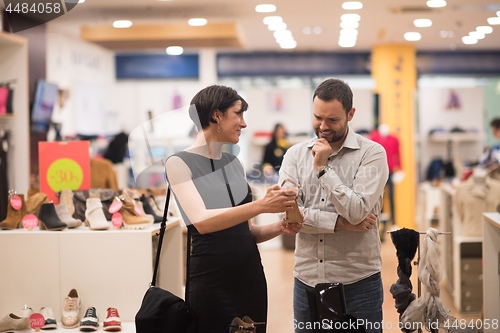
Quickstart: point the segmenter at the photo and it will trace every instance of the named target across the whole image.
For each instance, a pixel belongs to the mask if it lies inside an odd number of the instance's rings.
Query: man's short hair
[[[351,89],[348,84],[341,80],[335,79],[327,79],[320,84],[316,89],[313,96],[313,102],[315,97],[317,97],[323,101],[328,102],[334,100],[338,100],[342,105],[347,114],[352,108],[353,100],[353,94]]]

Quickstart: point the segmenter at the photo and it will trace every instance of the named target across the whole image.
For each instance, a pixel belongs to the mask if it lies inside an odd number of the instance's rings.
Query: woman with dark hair
[[[289,145],[286,139],[287,134],[285,129],[282,124],[279,123],[275,125],[272,138],[270,142],[266,145],[262,165],[262,169],[265,175],[272,175],[279,172],[283,159],[285,153],[289,147]]]
[[[206,88],[197,93],[191,102],[190,116],[199,130],[195,143],[184,151],[175,154],[166,161],[167,180],[180,207],[181,214],[192,235],[192,249],[187,300],[197,320],[198,333],[216,333],[227,332],[233,318],[247,316],[256,322],[267,322],[267,287],[257,243],[265,241],[284,233],[291,235],[296,234],[302,227],[302,223],[288,224],[282,220],[269,225],[252,225],[248,220],[262,213],[278,213],[290,210],[295,202],[295,196],[276,185],[269,188],[264,198],[252,202],[252,194],[245,177],[244,167],[236,156],[222,151],[222,146],[227,143],[232,144],[238,143],[241,131],[246,125],[243,115],[248,106],[246,102],[236,91],[229,87],[214,85]],[[261,333],[266,331],[266,325],[257,325],[257,332]]]
[[[123,159],[125,158],[128,147],[128,134],[122,132],[117,134],[109,144],[107,149],[103,157],[109,160],[114,164],[123,163]]]

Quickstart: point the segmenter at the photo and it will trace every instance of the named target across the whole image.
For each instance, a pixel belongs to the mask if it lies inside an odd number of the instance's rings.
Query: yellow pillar
[[[395,220],[398,227],[415,228],[416,165],[414,137],[414,94],[416,90],[417,75],[416,68],[416,52],[413,45],[403,44],[388,44],[384,45],[378,45],[373,48],[371,57],[372,61],[372,76],[376,83],[375,92],[379,94],[380,99],[380,123],[390,125],[391,133],[399,138],[402,169],[405,174],[403,181],[396,185],[394,197],[395,203]]]

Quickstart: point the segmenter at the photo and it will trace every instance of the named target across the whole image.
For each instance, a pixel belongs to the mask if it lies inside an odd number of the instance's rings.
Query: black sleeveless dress
[[[202,235],[192,225],[181,207],[179,207],[183,218],[192,232],[192,247],[188,303],[196,317],[199,333],[227,333],[231,322],[234,317],[248,316],[256,322],[267,322],[267,285],[258,248],[246,221],[227,229]],[[211,209],[232,207],[230,195],[226,185],[225,177],[231,190],[235,206],[252,202],[252,194],[244,175],[244,170],[239,160],[233,154],[223,153],[221,160],[212,160],[200,155],[183,151],[175,154],[187,164],[193,175],[193,181],[207,208]],[[266,333],[266,325],[257,325],[257,333]]]

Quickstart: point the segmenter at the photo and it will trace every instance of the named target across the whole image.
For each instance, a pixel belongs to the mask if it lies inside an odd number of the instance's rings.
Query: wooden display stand
[[[113,230],[93,231],[85,227],[60,231],[30,231],[22,229],[0,231],[0,266],[3,272],[0,276],[0,313],[17,313],[25,304],[37,311],[42,307],[52,307],[56,318],[61,318],[63,300],[72,288],[76,289],[81,299],[81,317],[88,307],[95,306],[101,318],[105,317],[105,312],[108,307],[116,307],[123,322],[133,322],[152,277],[154,254],[156,250],[154,239],[159,231],[159,223],[142,230]],[[157,286],[166,289],[179,296],[183,296],[182,285],[181,231],[178,219],[170,218],[166,228],[160,261]]]

